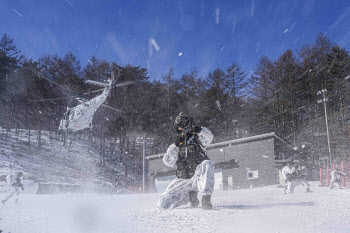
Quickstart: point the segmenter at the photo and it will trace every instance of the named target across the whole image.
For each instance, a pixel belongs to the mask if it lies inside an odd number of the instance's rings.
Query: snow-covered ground
[[[318,187],[318,182],[313,182],[311,188],[315,193],[306,193],[304,187],[298,186],[293,195],[283,195],[283,189],[273,186],[253,189],[229,191],[216,191],[213,196],[214,210],[207,211],[197,208],[192,209],[187,206],[172,210],[160,210],[156,208],[156,203],[160,193],[152,194],[117,195],[110,196],[90,195],[44,195],[26,194],[20,195],[20,204],[14,204],[13,199],[0,208],[0,229],[5,233],[26,233],[31,232],[36,233],[63,232],[68,233],[91,232],[95,233],[138,232],[271,232],[350,232],[350,189],[334,190],[324,187]],[[0,198],[4,198],[6,194],[2,193]]]

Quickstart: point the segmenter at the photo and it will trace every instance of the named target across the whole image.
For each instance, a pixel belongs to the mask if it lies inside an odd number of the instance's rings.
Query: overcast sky
[[[0,0],[0,36],[6,33],[14,39],[17,46],[27,57],[37,59],[44,54],[57,54],[61,56],[71,50],[85,66],[92,55],[124,65],[128,63],[148,68],[152,80],[158,79],[173,66],[177,77],[196,68],[200,76],[204,78],[208,72],[218,67],[225,68],[233,62],[240,64],[247,73],[252,73],[257,62],[262,55],[266,55],[273,60],[289,48],[296,51],[307,43],[311,44],[319,33],[323,32],[333,41],[349,50],[350,46],[350,2],[345,0],[332,1],[300,0],[287,1],[249,0],[233,1],[235,0],[219,1],[206,0],[190,1],[162,0],[112,0],[65,0],[45,1],[23,0]]]

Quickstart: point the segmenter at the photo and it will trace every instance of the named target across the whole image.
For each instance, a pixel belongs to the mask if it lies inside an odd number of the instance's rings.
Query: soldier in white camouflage
[[[12,173],[7,176],[6,179],[7,184],[11,187],[11,191],[9,195],[3,200],[1,201],[3,205],[4,204],[10,199],[14,196],[15,196],[15,201],[16,205],[18,202],[19,192],[19,188],[21,188],[23,192],[24,188],[21,178],[23,175],[23,173],[22,172],[18,172],[14,174]]]
[[[196,207],[199,205],[199,201],[197,197],[199,191],[202,195],[202,209],[212,209],[211,198],[214,186],[214,165],[207,155],[205,147],[209,145],[213,139],[213,135],[210,130],[204,127],[195,126],[192,118],[181,112],[176,118],[174,122],[174,127],[179,135],[175,143],[169,146],[167,152],[163,158],[163,162],[168,166],[173,167],[176,165],[176,179],[172,181],[163,194],[158,202],[158,207],[163,209],[176,208],[177,206],[184,205],[190,202],[191,207]]]
[[[339,189],[341,189],[341,176],[346,176],[347,174],[345,172],[341,171],[337,170],[339,169],[335,169],[331,172],[331,176],[330,189],[332,189],[336,186],[334,185],[337,184]]]
[[[314,192],[310,190],[310,185],[307,180],[305,172],[306,172],[306,167],[302,165],[299,169],[297,165],[292,165],[289,161],[284,168],[283,166],[282,173],[282,174],[287,184],[287,188],[285,188],[284,193],[285,194],[293,194],[296,186],[301,185],[305,187],[306,187],[306,193],[310,193]]]

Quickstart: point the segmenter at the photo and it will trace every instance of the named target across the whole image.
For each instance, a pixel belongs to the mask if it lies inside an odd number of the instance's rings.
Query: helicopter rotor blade
[[[102,105],[102,106],[115,111],[120,112],[124,112],[121,110],[116,108],[103,104]]]
[[[41,78],[42,78],[56,85],[62,89],[68,92],[72,95],[76,95],[77,93],[69,88],[63,86],[52,80],[45,77],[40,73],[38,73],[38,77]]]
[[[112,80],[113,82],[117,82],[120,76],[121,71],[120,70],[118,67],[116,71],[117,71],[116,78],[115,77],[114,72],[113,70],[111,74]]]
[[[114,87],[120,87],[132,84],[136,83],[132,81],[127,81],[117,84],[115,84]]]
[[[75,98],[73,97],[69,97],[65,98],[55,98],[43,99],[33,100],[29,100],[29,102],[41,102],[52,101],[61,100],[65,100]]]
[[[109,85],[109,84],[97,81],[92,80],[88,80],[85,82],[91,84],[104,87],[108,87]]]

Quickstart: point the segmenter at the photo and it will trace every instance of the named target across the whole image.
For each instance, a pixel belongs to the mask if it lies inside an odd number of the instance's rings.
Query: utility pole
[[[326,98],[327,89],[323,89],[319,91],[315,94],[319,95],[323,94],[323,99],[317,101],[317,103],[321,103],[323,102],[324,107],[325,119],[327,135],[328,148],[329,160],[329,165],[331,168],[332,164],[332,160],[330,144],[329,129],[328,125],[328,121],[327,110],[326,101],[328,101],[328,98]]]
[[[143,141],[143,183],[142,190],[143,188],[143,193],[145,193],[145,174],[146,176],[145,171],[145,164],[146,148],[146,139],[144,134]]]

